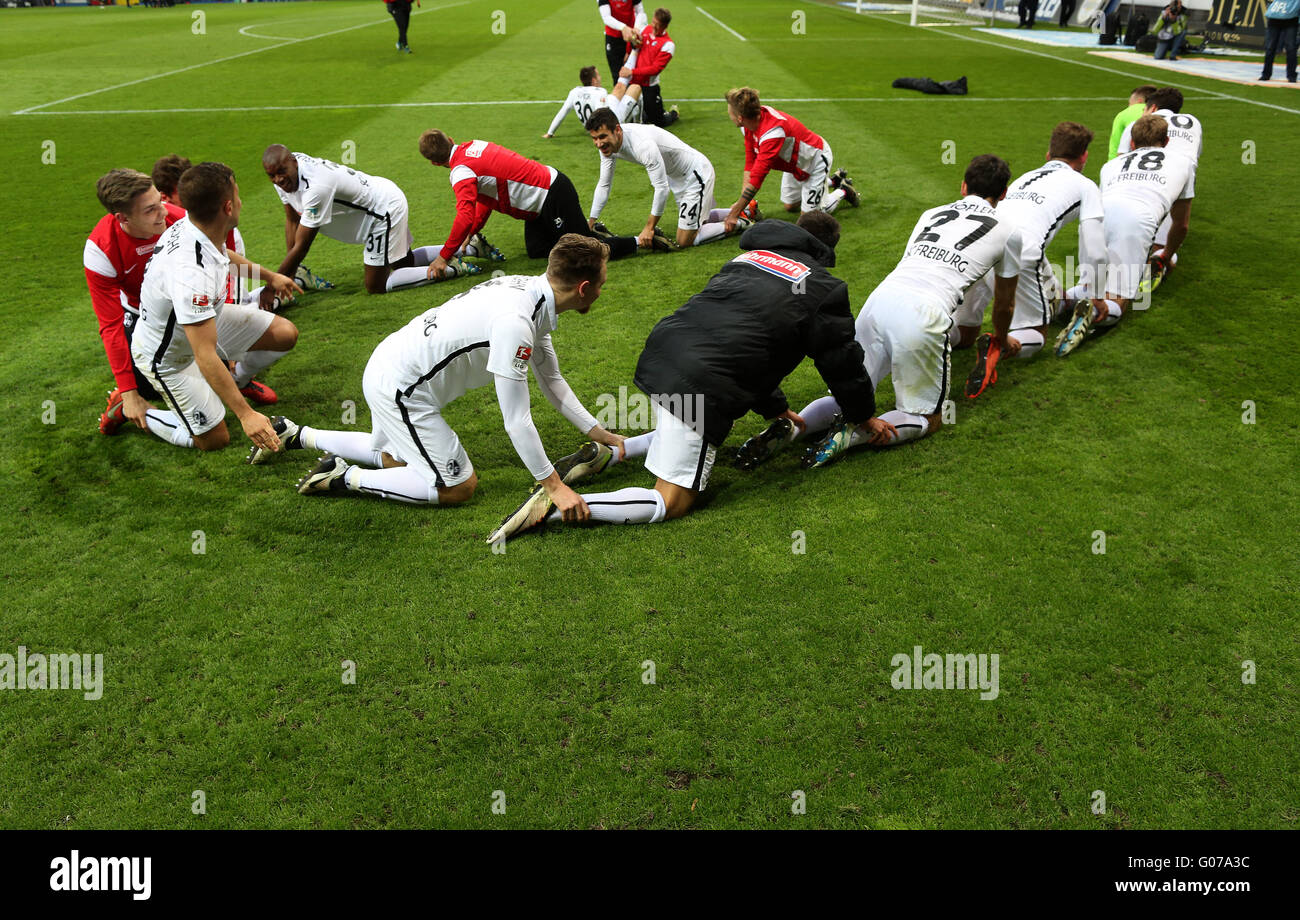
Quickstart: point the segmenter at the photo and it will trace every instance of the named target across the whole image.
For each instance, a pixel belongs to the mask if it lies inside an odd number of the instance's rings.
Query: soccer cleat
[[[673,105],[666,114],[664,127],[670,127],[680,119],[680,113],[677,105]]]
[[[652,234],[651,249],[656,251],[669,252],[680,252],[681,248],[674,239],[670,238],[662,229],[656,226]]]
[[[330,453],[325,453],[320,458],[317,464],[300,479],[296,486],[298,492],[303,495],[346,491],[344,476],[350,467],[342,458]]]
[[[316,275],[306,265],[300,265],[294,277],[294,281],[305,291],[334,289],[335,285],[331,282]]]
[[[805,453],[802,462],[804,468],[822,467],[830,463],[848,449],[852,431],[854,426],[843,421],[842,417],[837,413],[825,438]]]
[[[490,243],[482,233],[478,232],[471,237],[467,245],[466,250],[473,249],[466,254],[472,257],[483,258],[491,261],[502,262],[506,261],[506,257],[494,246]]]
[[[273,416],[271,420],[273,428],[280,439],[282,450],[301,449],[302,445],[299,436],[300,426],[283,416]],[[246,460],[248,464],[256,465],[264,463],[277,452],[253,445]]]
[[[748,218],[742,216],[737,218],[736,225],[733,233],[742,233],[753,226],[754,221]]]
[[[854,186],[851,179],[846,177],[840,182],[840,187],[844,192],[844,200],[852,207],[859,207],[860,203],[860,195]]]
[[[752,199],[742,212],[742,216],[753,222],[761,221],[763,217],[758,207],[756,200]]]
[[[567,486],[600,473],[608,466],[613,457],[613,449],[605,445],[594,442],[586,442],[574,453],[555,461],[554,468]]]
[[[116,388],[107,395],[107,407],[100,417],[99,422],[99,429],[102,434],[113,435],[125,422],[123,392],[120,388]]]
[[[487,539],[488,544],[502,543],[542,524],[555,506],[545,489],[539,483],[533,490],[525,501],[510,515],[505,518],[502,523]]]
[[[996,366],[1000,356],[1000,344],[988,333],[983,333],[977,339],[975,344],[977,357],[975,365],[967,379],[965,386],[965,393],[968,398],[974,399],[981,395],[987,387],[994,385],[998,378]]]
[[[252,402],[258,405],[274,405],[278,400],[277,394],[269,387],[255,380],[251,380],[246,386],[240,388],[240,393]]]
[[[737,451],[734,460],[735,467],[743,471],[750,471],[767,460],[778,450],[794,441],[798,433],[797,426],[788,418],[782,417],[776,419],[763,431],[745,441]]]
[[[613,235],[601,221],[597,220],[591,226],[592,232],[602,239],[607,239],[612,237]]]
[[[1077,348],[1086,337],[1092,326],[1095,313],[1091,300],[1081,299],[1076,302],[1074,317],[1056,339],[1055,350],[1057,357],[1064,357]]]
[[[443,272],[443,280],[451,279],[462,276],[479,274],[483,269],[479,266],[465,261],[458,257],[453,257],[448,263]]]
[[[838,168],[831,176],[827,182],[832,190],[838,189],[843,181],[847,180],[847,173],[845,168]]]

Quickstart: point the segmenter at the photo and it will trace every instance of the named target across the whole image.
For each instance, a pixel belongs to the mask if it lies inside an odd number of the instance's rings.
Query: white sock
[[[1088,286],[1081,284],[1070,288],[1065,293],[1064,298],[1074,300],[1089,299]]]
[[[253,304],[258,302],[261,294],[265,287],[265,284],[249,291],[244,294],[242,300],[242,304]]]
[[[581,496],[589,507],[592,521],[617,524],[636,523],[657,523],[663,521],[666,511],[662,496],[657,490],[649,488],[629,487],[614,492],[585,494]],[[556,509],[547,520],[555,521],[562,520],[561,513]]]
[[[178,416],[173,412],[149,408],[146,413],[146,425],[149,431],[158,437],[178,447],[192,448],[194,446],[192,438]]]
[[[699,245],[725,236],[725,224],[721,222],[704,223],[699,230],[694,241],[694,245]]]
[[[892,446],[899,443],[924,437],[929,431],[929,422],[925,417],[911,414],[895,409],[882,414],[878,417],[894,426],[897,432],[897,436],[891,439],[886,446]]]
[[[247,386],[256,376],[282,358],[288,352],[282,351],[261,350],[245,352],[240,358],[235,367],[234,376],[237,386],[241,388]]]
[[[841,187],[832,191],[825,195],[822,201],[821,210],[827,213],[833,213],[838,207],[845,197],[845,193]]]
[[[1009,334],[1009,338],[1015,338],[1020,344],[1019,358],[1029,358],[1036,354],[1044,346],[1044,336],[1035,329],[1012,330]]]
[[[709,224],[724,221],[730,212],[729,209],[717,208],[709,211],[708,215],[704,223]]]
[[[840,411],[840,406],[832,396],[825,396],[814,401],[798,413],[803,418],[807,425],[806,429],[796,437],[796,441],[811,432],[819,432],[828,429],[835,414]]]
[[[300,426],[299,439],[305,449],[327,451],[341,457],[351,463],[359,463],[373,467],[382,467],[382,453],[371,446],[371,437],[370,433],[351,431],[321,430],[305,426]]]
[[[612,465],[623,460],[630,460],[644,457],[655,437],[655,432],[651,431],[646,433],[624,439],[624,456],[620,458],[619,452],[615,451],[610,463]]]
[[[425,246],[413,249],[412,254],[414,258],[414,265],[417,267],[425,267],[432,263],[437,257],[440,251],[440,247],[436,246]]]
[[[345,484],[350,491],[357,491],[389,499],[415,504],[438,504],[437,486],[412,467],[398,467],[383,469],[367,469],[353,465],[344,475]]]
[[[1107,316],[1100,321],[1097,325],[1104,326],[1111,326],[1118,322],[1122,317],[1123,313],[1120,304],[1111,299],[1106,299],[1104,303],[1107,309]]]
[[[392,270],[386,281],[386,292],[391,292],[400,289],[406,289],[435,283],[434,279],[429,278],[426,267],[407,267]]]

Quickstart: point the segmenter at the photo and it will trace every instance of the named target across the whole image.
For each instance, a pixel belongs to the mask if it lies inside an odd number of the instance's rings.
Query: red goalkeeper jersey
[[[823,139],[809,130],[792,116],[764,105],[760,117],[757,131],[743,129],[746,156],[745,165],[751,186],[758,188],[769,171],[776,170],[790,173],[801,182],[809,177],[807,167],[813,164],[814,157],[824,149]]]
[[[456,216],[447,241],[440,253],[443,259],[450,259],[469,236],[480,231],[493,209],[522,220],[532,219],[540,211],[557,173],[554,168],[526,158],[512,150],[487,141],[475,140],[469,143],[454,145],[449,159],[450,181],[456,196]]]

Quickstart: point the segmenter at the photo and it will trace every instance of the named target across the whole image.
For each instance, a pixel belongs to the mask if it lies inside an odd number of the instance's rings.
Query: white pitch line
[[[41,114],[65,114],[41,112],[40,110],[90,96],[147,82],[175,75],[196,69],[284,47],[290,44],[304,42],[347,32],[392,21],[390,16],[390,20],[378,20],[338,29],[300,38],[282,40],[279,44],[265,46],[236,54],[113,85],[99,88],[12,112],[13,115]],[[447,9],[468,4],[473,0],[460,0],[460,2],[417,12],[412,15]],[[229,109],[216,111],[238,111],[238,109]],[[264,38],[265,36],[250,36]]]
[[[730,33],[742,42],[748,41],[745,37],[709,13],[701,7],[696,6],[696,9],[706,17]]]
[[[556,106],[564,100],[551,100],[505,100],[369,103],[358,104],[348,103],[330,104],[144,109],[45,111],[30,111],[12,114],[38,116],[87,116],[238,113],[273,111],[283,111],[447,107],[519,106],[536,105]],[[919,94],[899,97],[855,97],[833,98],[809,97],[770,97],[769,102],[788,103],[904,103],[937,102],[934,98]],[[970,102],[1000,103],[1017,102],[1026,103],[1055,102],[1114,102],[1114,96],[1084,97],[955,97],[950,98]],[[722,99],[709,97],[677,99],[682,103],[721,103]],[[1212,97],[1187,96],[1186,101],[1205,101]]]
[[[970,41],[1050,59],[1056,61],[1137,79],[1150,79],[1150,74],[1134,73],[1100,65],[1090,62],[1025,48],[1013,44],[977,38],[970,35],[947,31],[934,34]],[[1198,91],[1220,98],[1271,109],[1295,115],[1300,115],[1300,110],[1238,96],[1199,86]],[[909,27],[906,23],[865,12],[862,15]],[[1197,77],[1197,74],[1185,74],[1190,77]]]

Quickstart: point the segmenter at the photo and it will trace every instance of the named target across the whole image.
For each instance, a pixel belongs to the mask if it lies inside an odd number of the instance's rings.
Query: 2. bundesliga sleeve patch
[[[532,350],[532,346],[521,345],[517,349],[513,363],[516,370],[521,371],[525,370],[531,357]]]
[[[212,305],[208,294],[194,294],[191,298],[192,305],[195,309],[202,310],[211,309]]]
[[[811,268],[803,263],[766,250],[753,250],[736,257],[733,261],[751,265],[763,271],[788,281],[795,282],[807,277],[811,272]]]

